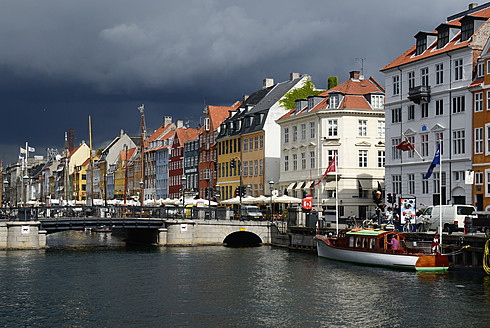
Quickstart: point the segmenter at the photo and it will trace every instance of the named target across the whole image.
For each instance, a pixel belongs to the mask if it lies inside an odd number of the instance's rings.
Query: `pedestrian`
[[[397,236],[393,236],[391,239],[391,240],[388,244],[392,250],[398,250],[399,248],[399,243],[396,237]]]
[[[440,254],[439,245],[439,240],[438,235],[436,232],[432,243],[431,248],[432,253],[439,254]]]

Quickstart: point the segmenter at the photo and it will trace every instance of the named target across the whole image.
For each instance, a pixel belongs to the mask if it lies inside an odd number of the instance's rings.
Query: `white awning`
[[[371,180],[358,180],[359,186],[362,188],[360,189],[367,190],[371,190],[372,188],[372,184]]]
[[[299,182],[296,187],[295,189],[297,190],[301,190],[304,183],[305,182]]]
[[[310,189],[310,188],[313,183],[313,181],[310,181],[306,182],[306,183],[303,188],[304,189]]]
[[[291,183],[286,189],[288,190],[292,190],[295,184],[295,182]]]

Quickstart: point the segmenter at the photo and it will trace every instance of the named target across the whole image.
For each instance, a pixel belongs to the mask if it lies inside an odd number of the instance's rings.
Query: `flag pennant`
[[[315,186],[321,183],[323,179],[327,176],[328,173],[332,172],[336,172],[336,158],[337,154],[335,154],[329,165],[326,170],[319,182],[318,182],[312,186]]]
[[[415,150],[415,148],[411,142],[410,142],[406,136],[404,136],[405,140],[404,140],[395,147],[395,148],[400,150],[405,151]]]
[[[25,149],[21,147],[20,148],[20,152],[21,154],[25,154],[26,153],[26,149]]]
[[[31,152],[35,152],[35,148],[31,147],[28,147],[28,151]]]
[[[440,144],[441,144],[440,142],[437,149],[433,160],[429,167],[429,168],[425,176],[424,175],[424,179],[428,179],[431,176],[434,169],[437,164],[440,164]]]

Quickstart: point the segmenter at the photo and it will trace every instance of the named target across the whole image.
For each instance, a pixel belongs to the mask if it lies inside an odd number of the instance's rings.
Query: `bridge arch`
[[[226,246],[235,247],[254,247],[261,246],[262,242],[261,238],[256,234],[252,232],[246,231],[237,231],[230,234],[225,238],[223,242]]]

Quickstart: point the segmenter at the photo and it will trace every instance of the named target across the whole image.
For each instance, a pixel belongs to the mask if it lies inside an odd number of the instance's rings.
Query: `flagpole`
[[[335,169],[336,189],[336,234],[338,237],[338,224],[339,220],[338,205],[338,169],[337,164],[336,162]],[[334,159],[335,161],[337,160],[336,155]]]
[[[439,203],[440,208],[439,213],[439,217],[440,225],[439,229],[440,233],[440,238],[441,252],[442,254],[442,237],[443,239],[442,232],[442,151],[443,150],[439,149],[440,174],[439,175],[439,192],[440,196]],[[439,146],[441,146],[442,141],[440,138],[439,142]]]

